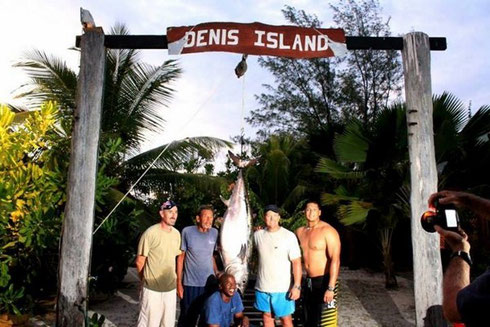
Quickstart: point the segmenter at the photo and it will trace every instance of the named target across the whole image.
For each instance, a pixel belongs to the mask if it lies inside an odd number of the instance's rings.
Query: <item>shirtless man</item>
[[[307,225],[296,230],[296,234],[299,240],[303,255],[304,265],[307,275],[306,284],[306,288],[303,293],[305,309],[305,326],[309,327],[326,326],[337,326],[337,306],[336,302],[338,285],[337,280],[339,272],[341,243],[337,231],[329,224],[320,220],[321,211],[319,203],[315,201],[307,201],[305,209],[305,213],[307,221]]]

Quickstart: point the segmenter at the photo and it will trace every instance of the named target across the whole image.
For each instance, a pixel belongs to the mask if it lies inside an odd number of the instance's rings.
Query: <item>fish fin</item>
[[[220,198],[223,203],[228,207],[230,203],[230,199],[227,199],[223,198],[220,194]]]
[[[241,160],[240,158],[229,150],[228,153],[228,154],[235,165],[236,166],[239,168],[246,168],[255,165],[258,161],[259,160],[255,158],[248,161]]]
[[[243,243],[245,244],[242,244],[240,251],[238,255],[238,256],[242,261],[242,262],[246,259],[247,245],[247,244]]]
[[[241,168],[242,163],[239,157],[233,153],[229,150],[228,149],[228,154],[235,165],[236,166],[240,168]]]
[[[258,158],[255,158],[251,160],[246,163],[245,167],[249,167],[253,166],[258,162]]]

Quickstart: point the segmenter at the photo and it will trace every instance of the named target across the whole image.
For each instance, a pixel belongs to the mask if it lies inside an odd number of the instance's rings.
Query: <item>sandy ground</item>
[[[371,327],[380,326],[392,326],[403,327],[414,326],[415,316],[415,310],[412,281],[398,276],[399,289],[387,291],[384,286],[384,276],[380,273],[371,273],[364,270],[350,270],[342,268],[340,276],[339,309],[339,326],[367,326]],[[104,315],[107,319],[104,326],[132,327],[136,325],[138,310],[138,289],[136,275],[132,269],[125,280],[125,287],[120,289],[115,295],[103,302],[93,304],[91,310]]]
[[[413,291],[413,281],[397,276],[399,287],[397,290],[387,290],[384,286],[384,275],[380,273],[371,273],[364,270],[358,270],[352,271],[342,268],[340,277],[339,308],[339,326],[391,326],[404,327],[415,326],[415,307]]]

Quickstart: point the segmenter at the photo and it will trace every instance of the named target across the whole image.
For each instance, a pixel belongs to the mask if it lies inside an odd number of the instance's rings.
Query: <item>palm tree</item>
[[[407,177],[408,169],[405,112],[405,108],[398,104],[379,113],[371,127],[364,127],[361,121],[355,120],[348,123],[344,132],[336,137],[334,141],[335,160],[323,156],[317,165],[316,172],[325,173],[338,180],[338,186],[333,193],[322,193],[322,205],[337,205],[337,216],[342,224],[349,226],[358,224],[363,225],[374,225],[377,232],[377,236],[383,259],[386,287],[396,287],[397,283],[394,273],[393,262],[391,254],[391,243],[394,230],[403,213],[397,206],[397,194]]]
[[[271,203],[288,206],[290,204],[295,202],[297,195],[304,193],[304,188],[299,184],[301,177],[296,175],[300,173],[295,166],[295,160],[294,156],[299,154],[304,146],[302,142],[295,140],[291,135],[278,135],[269,137],[264,143],[255,145],[254,155],[259,158],[260,164],[250,167],[247,171],[247,177],[253,191],[261,201],[266,204]],[[291,197],[295,198],[291,202]]]
[[[452,95],[444,92],[442,95],[433,97],[434,109],[434,134],[439,177],[439,188],[456,188],[486,195],[490,195],[490,173],[488,169],[490,162],[490,144],[489,140],[490,126],[490,106],[482,106],[472,115],[468,113],[462,102]]]
[[[101,144],[110,143],[120,139],[114,160],[109,165],[108,170],[119,177],[123,177],[123,184],[129,184],[124,182],[124,177],[128,176],[128,182],[134,181],[132,169],[140,171],[142,166],[147,166],[166,148],[165,152],[156,163],[156,168],[164,168],[170,170],[197,151],[207,151],[212,153],[222,147],[231,145],[230,143],[219,139],[208,137],[196,137],[174,142],[170,145],[164,145],[139,154],[139,147],[151,133],[160,133],[164,131],[165,122],[161,110],[168,105],[174,91],[170,85],[182,73],[175,60],[167,60],[161,66],[155,67],[141,62],[138,58],[138,50],[112,49],[107,52],[103,107],[101,127]],[[62,124],[69,132],[75,103],[77,76],[63,61],[38,50],[34,50],[27,55],[27,59],[18,62],[15,66],[23,68],[31,79],[30,83],[22,87],[18,97],[23,97],[28,100],[29,107],[36,108],[45,101],[56,101],[64,115]],[[118,24],[111,30],[111,34],[128,35],[129,31],[124,25]]]
[[[326,173],[338,180],[338,187],[331,193],[324,193],[322,197],[323,203],[337,206],[337,216],[344,225],[375,225],[383,259],[387,288],[396,285],[391,254],[391,243],[394,230],[401,218],[408,217],[410,211],[408,169],[408,158],[405,109],[404,105],[397,104],[381,112],[376,118],[371,127],[363,127],[360,122],[355,121],[348,124],[344,133],[337,136],[334,142],[334,158],[322,157],[317,166],[317,172]],[[469,116],[461,102],[452,95],[445,93],[433,97],[434,137],[440,188],[453,188],[472,191],[485,195],[490,195],[490,176],[487,168],[490,164],[490,106],[482,106],[473,116]]]
[[[203,175],[179,174],[177,168],[197,153],[205,153],[213,155],[220,148],[230,146],[230,142],[210,137],[196,137],[180,140],[140,153],[140,147],[147,137],[164,131],[165,122],[162,111],[167,107],[175,90],[170,86],[181,75],[181,70],[175,60],[168,60],[156,67],[140,62],[138,50],[112,49],[107,51],[99,155],[98,190],[104,190],[96,193],[97,205],[96,225],[100,224],[105,216],[139,178],[144,171],[153,163],[153,167],[135,188],[134,192],[108,220],[95,236],[93,248],[100,251],[93,251],[92,268],[107,271],[116,264],[117,258],[112,262],[107,262],[107,256],[103,253],[108,251],[114,254],[113,248],[121,245],[125,253],[121,259],[127,261],[121,274],[125,272],[128,259],[127,254],[131,255],[133,244],[141,227],[134,221],[144,222],[146,205],[136,199],[134,194],[155,194],[160,197],[164,188],[181,179],[205,179],[213,185],[220,183],[220,179]],[[37,50],[33,50],[22,60],[15,65],[24,69],[30,77],[30,83],[21,87],[18,96],[27,99],[29,108],[38,108],[40,103],[51,100],[57,102],[61,113],[61,128],[67,136],[59,141],[58,162],[67,161],[69,149],[71,125],[76,101],[77,74],[67,66],[64,61]],[[126,35],[130,33],[124,25],[118,24],[111,30],[111,34]],[[123,239],[113,236],[121,234]],[[195,185],[207,184],[203,182]]]

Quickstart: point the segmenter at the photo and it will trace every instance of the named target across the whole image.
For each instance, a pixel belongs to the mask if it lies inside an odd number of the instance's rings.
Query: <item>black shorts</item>
[[[337,326],[337,304],[338,282],[336,284],[334,292],[334,299],[335,303],[329,305],[323,302],[325,293],[328,287],[329,279],[329,275],[324,275],[311,278],[306,278],[304,286],[303,298],[305,318],[305,327],[330,326]]]

